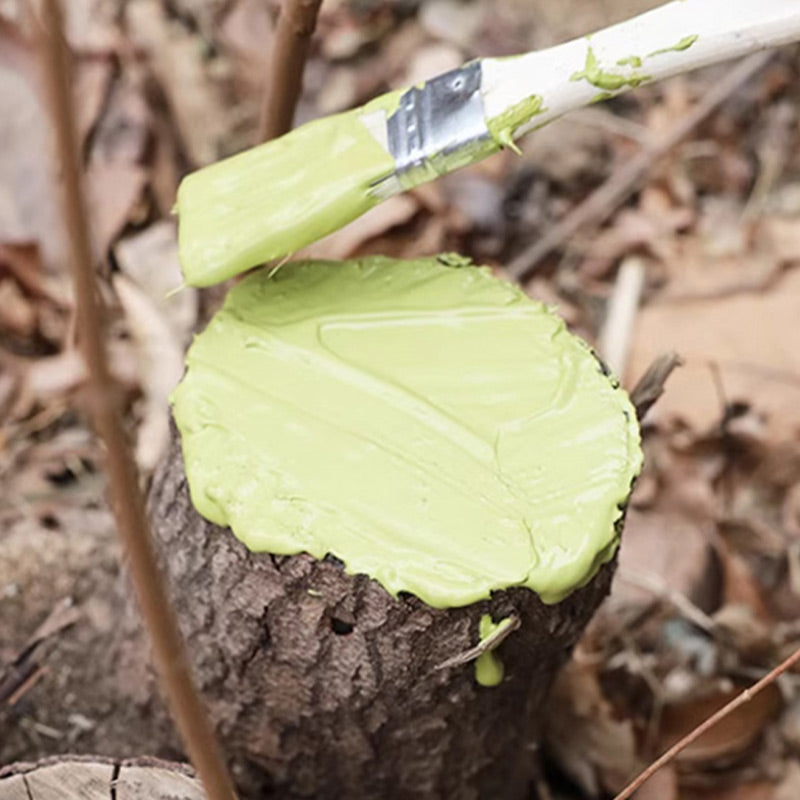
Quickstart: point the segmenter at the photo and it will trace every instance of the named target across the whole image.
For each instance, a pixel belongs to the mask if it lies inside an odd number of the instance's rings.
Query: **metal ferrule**
[[[386,120],[389,151],[395,159],[396,171],[373,186],[373,191],[380,195],[388,195],[409,189],[474,161],[477,152],[491,148],[493,142],[485,120],[481,90],[482,70],[480,61],[474,61],[462,67],[443,74],[407,91],[401,96],[398,108]]]

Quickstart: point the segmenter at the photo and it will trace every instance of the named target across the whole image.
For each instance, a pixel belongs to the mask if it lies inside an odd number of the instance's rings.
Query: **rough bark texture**
[[[554,675],[609,588],[614,565],[606,565],[591,583],[556,606],[546,606],[528,589],[512,589],[464,609],[434,610],[414,597],[392,598],[380,585],[364,576],[348,576],[335,561],[319,561],[304,555],[281,558],[249,552],[230,532],[202,520],[191,505],[177,438],[173,435],[171,450],[155,479],[150,501],[154,530],[201,687],[246,791],[255,795],[255,775],[261,776],[257,796],[267,796],[270,786],[280,798],[382,798],[457,798],[461,800],[525,798],[540,724],[540,711]],[[479,616],[489,611],[497,619],[515,613],[523,624],[498,649],[505,668],[505,681],[493,689],[476,684],[473,664],[441,669],[436,666],[477,644]],[[137,647],[127,657],[127,669],[143,655]]]
[[[0,800],[203,800],[204,794],[200,784],[186,766],[151,759],[139,759],[120,761],[95,757],[64,756],[46,759],[36,763],[17,763],[0,770]]]

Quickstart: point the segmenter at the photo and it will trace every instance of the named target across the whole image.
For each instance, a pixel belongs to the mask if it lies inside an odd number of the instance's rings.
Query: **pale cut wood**
[[[192,779],[187,776],[174,771],[159,768],[138,766],[122,767],[116,783],[116,800],[153,800],[157,798],[164,798],[170,800],[204,800],[204,795],[198,781]]]
[[[145,758],[119,762],[99,757],[65,756],[46,759],[37,763],[18,763],[0,769],[0,800],[113,800],[205,800],[200,782],[192,777],[191,769],[185,765]]]
[[[24,776],[18,775],[0,781],[0,800],[31,800],[26,786]]]
[[[55,764],[34,770],[25,775],[30,800],[97,800],[110,800],[110,787],[114,769],[113,764],[69,762]],[[1,791],[0,798],[4,799]]]

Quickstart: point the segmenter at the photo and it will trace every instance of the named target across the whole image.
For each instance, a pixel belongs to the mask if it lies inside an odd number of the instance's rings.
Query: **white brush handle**
[[[548,49],[510,58],[483,59],[482,91],[485,116],[489,123],[536,96],[541,110],[527,121],[521,121],[511,133],[517,137],[572,110],[644,82],[660,80],[710,64],[745,55],[754,51],[800,40],[800,0],[678,0],[596,33]],[[629,79],[631,83],[615,88],[621,79]]]

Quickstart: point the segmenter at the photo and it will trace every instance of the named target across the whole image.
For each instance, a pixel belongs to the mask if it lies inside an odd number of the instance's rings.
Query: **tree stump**
[[[204,794],[200,783],[194,778],[191,770],[182,765],[150,759],[125,760],[121,762],[103,758],[66,756],[47,759],[32,764],[21,763],[0,769],[0,800],[203,800]]]
[[[363,575],[348,576],[337,562],[305,556],[277,557],[249,552],[231,533],[200,518],[190,500],[177,433],[173,432],[170,450],[154,479],[150,500],[154,531],[194,665],[195,674],[225,744],[249,795],[288,798],[364,798],[469,799],[527,797],[543,705],[553,678],[611,585],[614,563],[605,564],[591,582],[557,605],[545,605],[528,589],[512,588],[466,608],[432,609],[413,596],[391,597],[379,584]],[[498,647],[506,675],[498,686],[487,688],[476,683],[474,663],[442,668],[441,664],[477,645],[480,616],[487,612],[496,619],[516,614],[522,624]]]
[[[151,500],[155,533],[200,684],[225,742],[240,768],[260,769],[265,783],[281,798],[460,800],[520,800],[528,795],[543,706],[551,681],[609,588],[613,566],[598,567],[613,553],[614,531],[641,458],[633,409],[589,348],[566,331],[563,321],[514,287],[452,256],[405,261],[376,256],[342,262],[306,261],[249,276],[230,291],[221,309],[187,354],[187,373],[172,399],[188,463],[184,464],[176,435],[155,480]],[[510,618],[519,625],[496,649],[504,670],[469,663],[489,623]],[[190,500],[187,471],[197,505],[209,520],[230,524],[234,534],[200,517]],[[236,536],[257,551],[304,554],[279,557],[248,550]],[[545,605],[533,589],[547,599],[569,596],[559,604]]]

